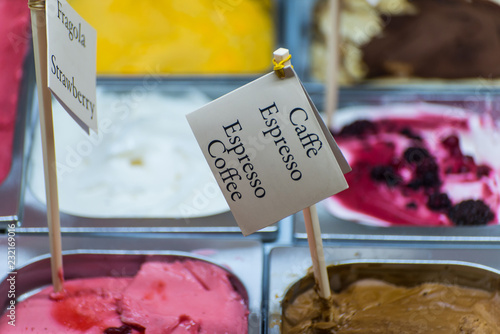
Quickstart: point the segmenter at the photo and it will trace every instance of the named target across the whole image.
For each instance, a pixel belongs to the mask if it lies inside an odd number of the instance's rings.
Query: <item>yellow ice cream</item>
[[[119,0],[69,0],[70,5],[90,24],[97,30],[97,73],[105,75],[128,74],[254,74],[269,70],[274,46],[274,33],[271,0]]]

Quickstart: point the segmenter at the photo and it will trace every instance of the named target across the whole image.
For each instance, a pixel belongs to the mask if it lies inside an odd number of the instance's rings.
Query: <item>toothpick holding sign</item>
[[[95,103],[96,77],[96,34],[67,4],[64,0],[29,0],[28,4],[31,13],[33,44],[40,119],[43,159],[47,206],[47,216],[51,257],[51,268],[52,280],[55,293],[61,293],[63,289],[64,278],[63,267],[57,180],[57,173],[52,108],[51,90],[58,100],[79,124],[88,132],[90,127],[97,132],[97,119]],[[85,51],[81,51],[87,47],[91,46]],[[84,31],[88,34],[85,39]]]
[[[204,155],[242,232],[246,236],[310,206],[349,187],[344,177],[350,168],[292,67],[288,66],[281,69],[284,79],[272,72],[208,104],[187,116],[188,121]]]

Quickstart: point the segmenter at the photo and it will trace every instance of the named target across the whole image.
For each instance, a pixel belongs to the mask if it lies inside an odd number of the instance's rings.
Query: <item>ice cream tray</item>
[[[293,57],[292,61],[294,65],[295,70],[305,83],[309,93],[313,95],[322,95],[325,88],[323,83],[313,76],[311,63],[312,59],[311,46],[315,28],[314,24],[320,20],[314,16],[315,7],[320,0],[287,0],[283,8],[283,45],[289,49]],[[368,90],[381,91],[388,89],[401,92],[416,91],[423,93],[442,92],[447,94],[476,93],[497,93],[500,89],[500,81],[485,77],[479,77],[471,79],[453,80],[429,79],[384,78],[364,80],[356,84],[343,86],[341,90],[348,94],[355,94],[362,93]],[[370,31],[371,27],[368,23],[366,27],[356,25],[357,34],[363,34],[365,30]],[[377,1],[366,1],[371,4]],[[351,17],[345,19],[353,21]],[[322,107],[322,100],[318,103]]]
[[[99,277],[107,276],[114,277],[121,277],[132,276],[138,271],[142,263],[153,260],[170,262],[175,260],[192,258],[210,262],[230,271],[230,279],[235,288],[247,302],[250,313],[248,317],[249,333],[254,334],[262,333],[262,303],[264,256],[260,242],[253,240],[236,241],[226,240],[206,239],[194,240],[149,238],[85,237],[63,237],[63,258],[65,279]],[[17,235],[16,240],[17,249],[16,290],[16,298],[20,298],[24,295],[51,284],[50,256],[46,255],[48,248],[48,241],[46,237],[29,235]],[[4,310],[8,302],[9,283],[4,279],[0,284],[0,302]],[[2,277],[14,270],[8,270],[6,262],[1,264]],[[6,255],[7,239],[2,237],[0,244]]]
[[[498,252],[498,248],[494,250],[474,249],[460,249],[376,247],[342,247],[325,247],[325,260],[328,267],[331,286],[338,290],[359,279],[368,278],[380,279],[395,284],[410,286],[425,282],[433,282],[448,283],[494,291],[500,290],[500,262],[494,253]],[[268,311],[266,327],[267,333],[274,334],[281,333],[281,323],[282,311],[297,295],[311,287],[315,283],[310,273],[311,265],[310,253],[308,247],[278,247],[271,250],[269,255],[268,282]]]
[[[203,216],[197,216],[181,218],[175,217],[146,217],[138,216],[130,218],[117,216],[101,217],[84,216],[65,212],[60,204],[60,219],[62,232],[156,232],[166,232],[178,234],[214,234],[241,235],[241,231],[229,210]],[[135,97],[140,102],[142,94],[151,93],[163,93],[171,95],[183,94],[194,89],[203,94],[209,99],[215,99],[250,81],[250,78],[229,79],[225,78],[201,78],[195,81],[183,79],[167,78],[151,76],[142,78],[98,78],[98,88],[111,94],[126,94],[133,102]],[[33,160],[31,145],[24,151],[28,161],[26,168],[27,180],[25,186],[23,219],[17,231],[24,232],[47,232],[46,213],[46,205],[35,196],[29,182],[29,177],[31,173],[29,161]],[[271,240],[275,238],[277,233],[277,225],[272,225],[257,232],[253,237],[265,240]],[[37,125],[34,119],[35,124],[27,133],[33,143]],[[33,114],[37,116],[37,103],[32,103]],[[61,190],[59,194],[61,199]]]

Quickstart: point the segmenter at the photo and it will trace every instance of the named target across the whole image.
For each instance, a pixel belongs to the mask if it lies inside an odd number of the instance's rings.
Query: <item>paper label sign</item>
[[[294,71],[289,67],[285,69],[287,77],[281,80],[274,72],[266,75],[226,95],[187,115],[188,121],[208,163],[243,234],[248,235],[257,231],[345,189],[348,187],[343,174],[350,171],[349,167]]]
[[[95,30],[64,0],[47,0],[46,4],[48,79],[48,87],[64,108],[85,131],[89,132],[89,128],[97,132],[96,82],[96,53],[97,35]]]

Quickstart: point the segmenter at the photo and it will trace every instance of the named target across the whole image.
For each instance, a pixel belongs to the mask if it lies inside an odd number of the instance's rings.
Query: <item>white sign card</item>
[[[350,168],[292,68],[285,68],[286,78],[281,79],[273,72],[266,75],[212,102],[192,113],[187,115],[188,121],[206,159],[243,234],[248,235],[257,231],[343,190],[348,187],[343,174],[349,172]]]
[[[48,78],[48,85],[53,94],[65,109],[88,134],[89,128],[97,132],[96,82],[96,57],[97,37],[96,30],[89,25],[65,0],[47,0],[46,5]]]

